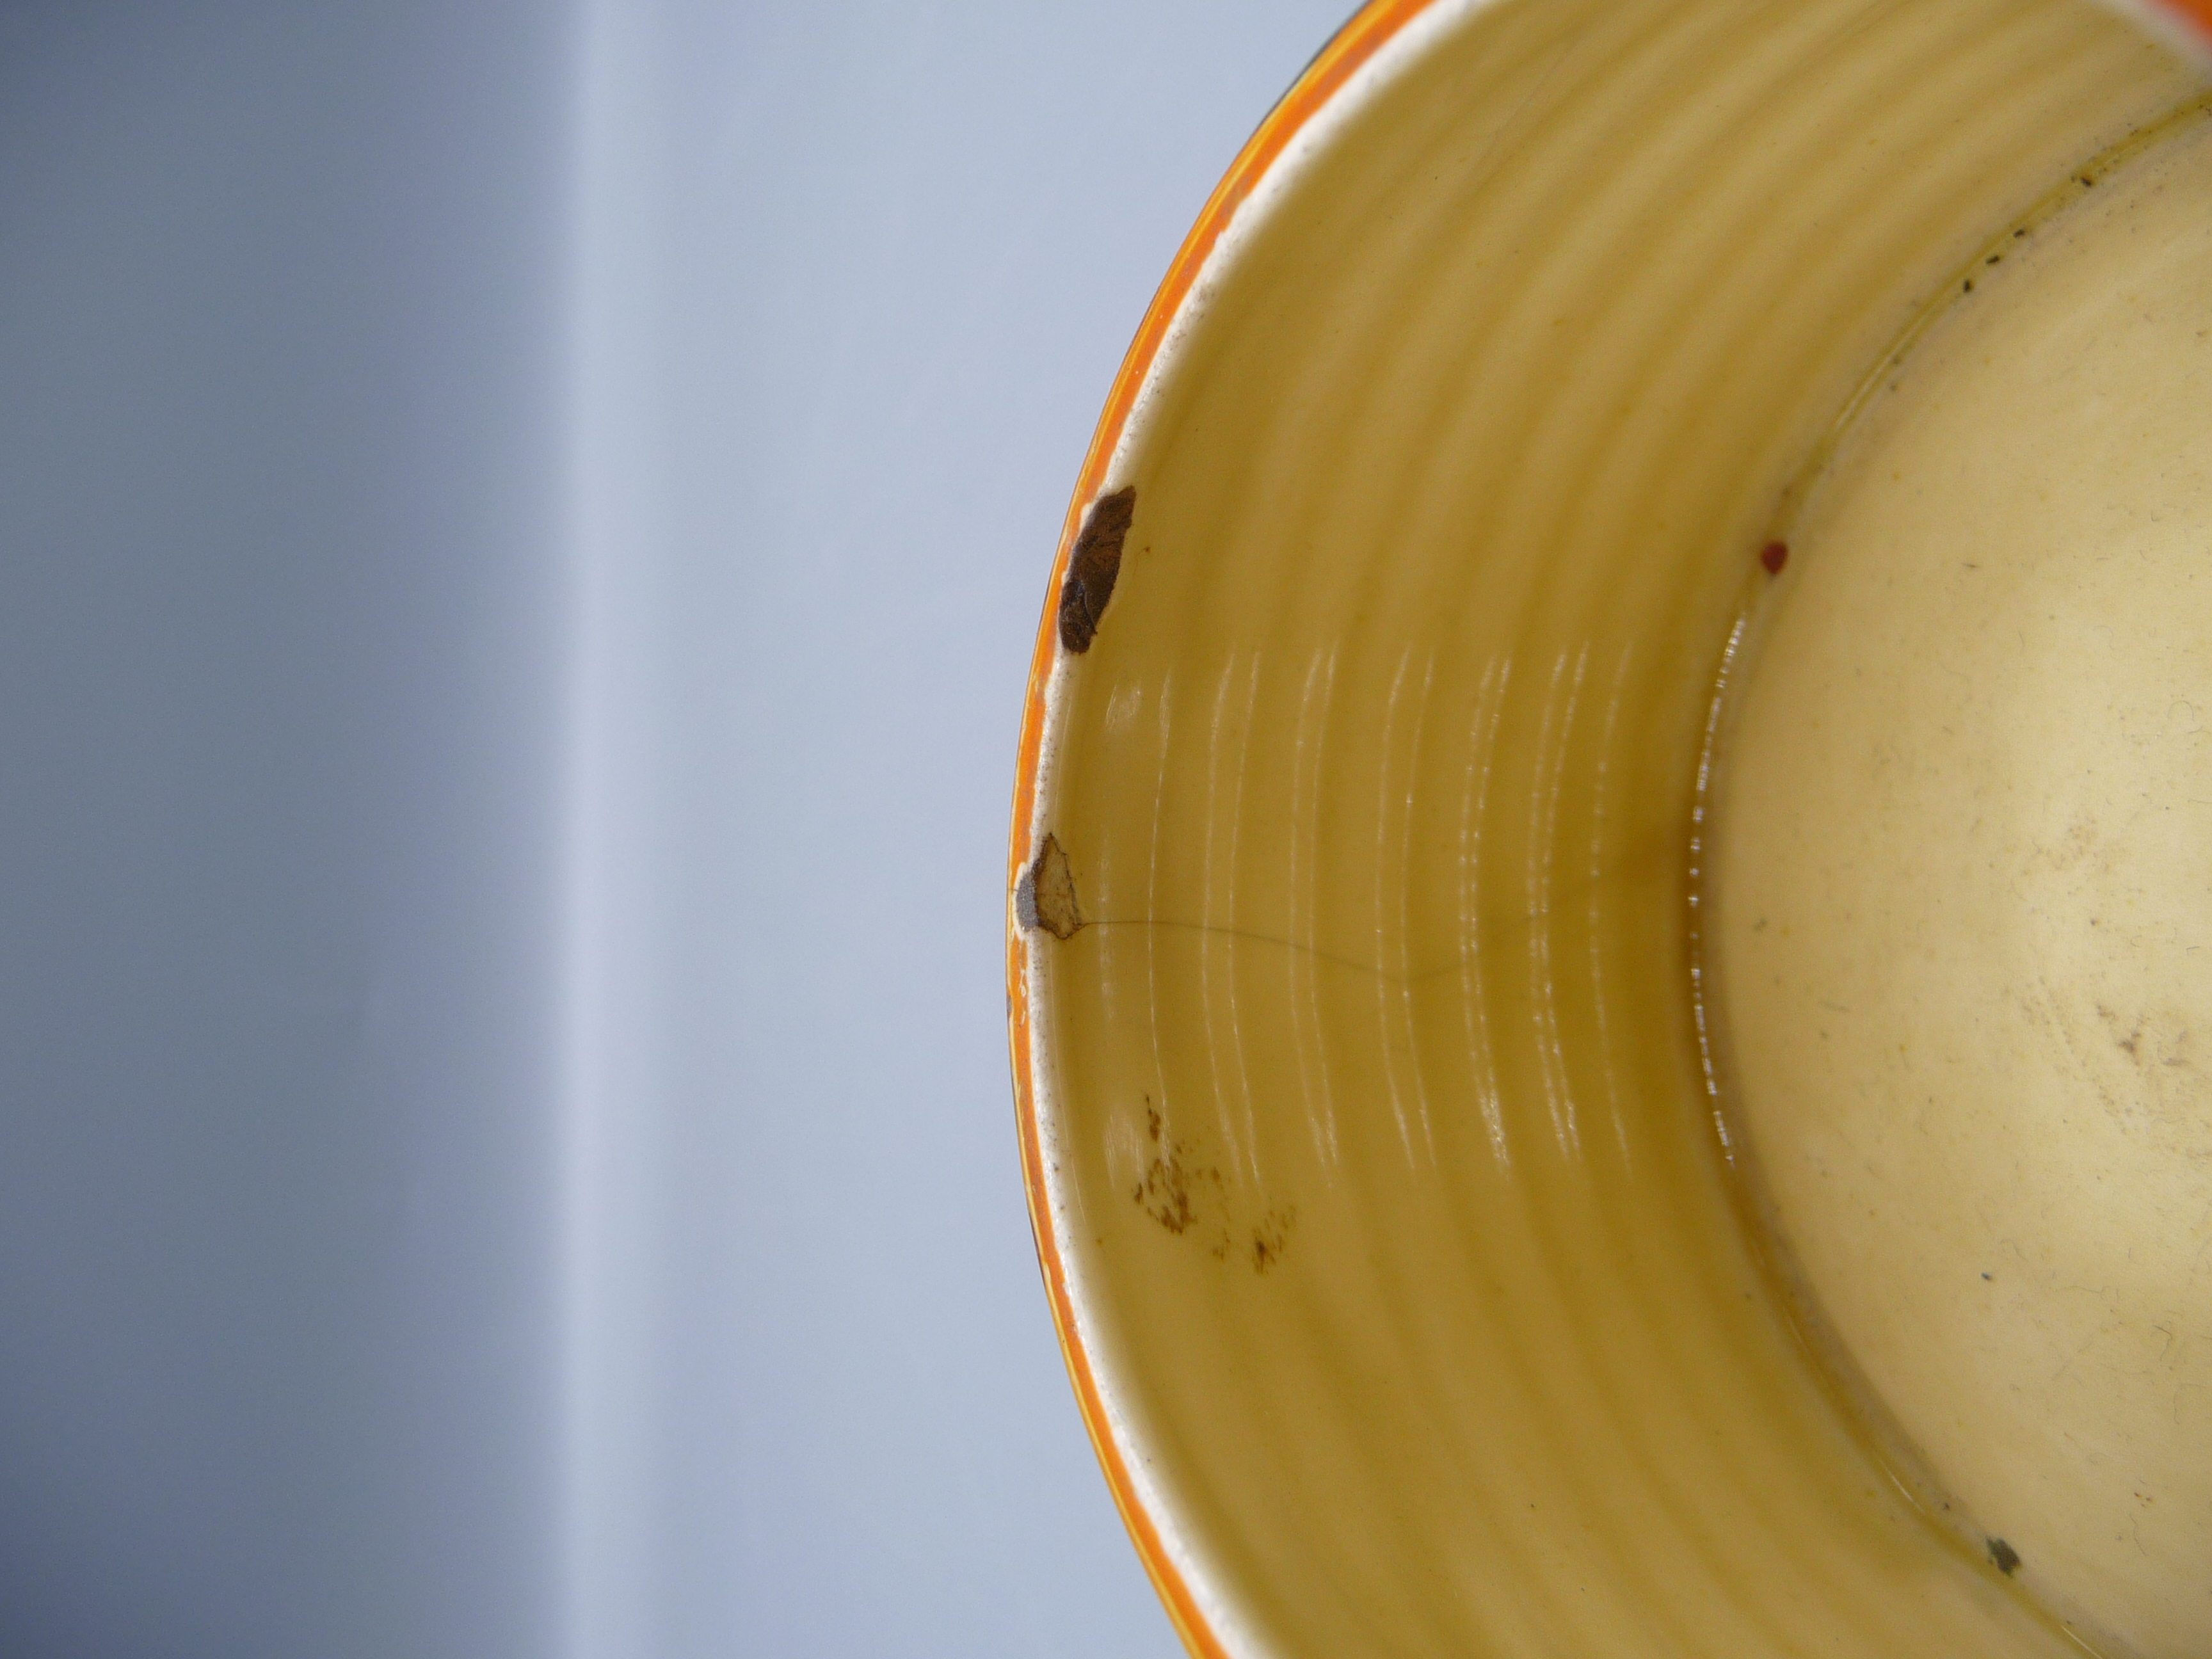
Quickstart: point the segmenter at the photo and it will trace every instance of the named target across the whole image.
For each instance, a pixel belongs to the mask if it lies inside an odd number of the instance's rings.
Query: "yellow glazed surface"
[[[2080,188],[2064,211],[2003,246],[1869,405],[1799,520],[1718,790],[1717,997],[1748,1143],[1817,1312],[1886,1411],[1928,1491],[1978,1538],[2002,1537],[2023,1583],[2142,1654],[2180,1659],[2212,1651],[2212,129],[2200,114],[2163,143]]]
[[[1071,650],[1057,587],[1029,709],[1009,885],[1015,1063],[1034,1217],[1073,1373],[1131,1528],[1194,1651],[1243,1655],[2055,1655],[2080,1650],[2008,1580],[1917,1510],[1801,1345],[1741,1215],[1701,1067],[1690,979],[1692,811],[1715,678],[1729,632],[1768,580],[1757,558],[1793,478],[1889,341],[1999,231],[2080,164],[2191,95],[2191,78],[2160,49],[2075,0],[1439,0],[1366,12],[1208,220],[1103,428],[1078,503],[1134,489],[1111,586],[1091,580]]]

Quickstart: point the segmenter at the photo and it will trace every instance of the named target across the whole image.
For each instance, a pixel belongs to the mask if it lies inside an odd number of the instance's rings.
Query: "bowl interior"
[[[1799,1342],[1745,1224],[1702,1063],[1690,975],[1698,764],[1724,649],[1768,574],[1759,556],[1792,509],[1789,488],[1888,343],[1992,234],[2081,162],[2189,97],[2196,83],[2166,52],[2081,0],[1496,0],[1370,11],[1328,99],[1212,218],[1194,280],[1133,363],[1132,400],[1108,421],[1078,504],[1097,517],[1047,623],[1016,810],[1015,1051],[1033,1205],[1073,1368],[1124,1510],[1194,1649],[1224,1653],[2043,1654],[2078,1651],[2057,1622],[1915,1507]]]

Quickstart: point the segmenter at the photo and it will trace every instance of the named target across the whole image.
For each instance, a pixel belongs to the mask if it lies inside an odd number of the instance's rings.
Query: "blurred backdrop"
[[[1002,1017],[1003,839],[1021,689],[1061,512],[1114,368],[1179,238],[1245,135],[1338,21],[1345,0],[1113,0],[1109,5],[675,0],[0,0],[0,1653],[46,1659],[1153,1654],[1175,1651],[1085,1443],[1050,1329],[1018,1186]]]

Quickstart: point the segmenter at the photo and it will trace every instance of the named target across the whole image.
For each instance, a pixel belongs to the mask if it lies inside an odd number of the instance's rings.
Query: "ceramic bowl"
[[[1899,331],[2057,186],[2203,92],[2200,72],[2128,21],[2075,0],[1376,0],[1317,58],[1235,163],[1169,274],[1114,389],[1071,509],[1028,693],[1009,859],[1009,991],[1022,1153],[1039,1249],[1075,1390],[1122,1515],[1187,1644],[1197,1654],[2055,1656],[2081,1650],[2063,1603],[1930,1508],[1810,1352],[1750,1218],[1711,1092],[1692,980],[1699,765],[1727,643],[1773,577],[1763,559],[1805,471]]]

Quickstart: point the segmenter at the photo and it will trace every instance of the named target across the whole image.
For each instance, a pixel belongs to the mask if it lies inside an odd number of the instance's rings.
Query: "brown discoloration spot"
[[[2021,1565],[2021,1558],[2014,1548],[2003,1539],[1992,1536],[1986,1540],[1990,1560],[2006,1576],[2011,1577]]]
[[[1162,1114],[1155,1108],[1148,1108],[1146,1117],[1152,1154],[1134,1188],[1133,1198],[1139,1207],[1169,1232],[1181,1236],[1199,1224],[1209,1198],[1214,1209],[1222,1207],[1225,1184],[1218,1167],[1194,1167],[1190,1143],[1166,1133]]]
[[[1081,654],[1090,647],[1115,586],[1126,538],[1133,517],[1136,490],[1133,484],[1094,500],[1089,509],[1073,549],[1060,597],[1058,619],[1060,641],[1066,650]]]
[[[1148,1145],[1146,1159],[1130,1188],[1133,1201],[1146,1216],[1170,1235],[1195,1237],[1217,1262],[1247,1261],[1256,1273],[1264,1274],[1283,1258],[1297,1220],[1297,1206],[1287,1204],[1267,1210],[1255,1224],[1248,1224],[1249,1212],[1239,1203],[1219,1165],[1206,1160],[1197,1142],[1174,1133],[1148,1095],[1146,1102],[1145,1132]]]
[[[1768,541],[1762,548],[1759,556],[1760,563],[1770,575],[1778,575],[1785,566],[1789,555],[1787,544],[1778,539]]]
[[[1042,928],[1061,941],[1069,939],[1085,923],[1078,905],[1072,871],[1066,855],[1053,835],[1047,834],[1036,857],[1020,877],[1014,896],[1018,920],[1025,929]]]
[[[2091,872],[2109,872],[2113,866],[2113,849],[2100,845],[2101,826],[2094,815],[2085,811],[2075,815],[2061,838],[2055,843],[2037,843],[2032,855],[2036,867],[2064,872],[2088,861]],[[2114,1018],[2111,1011],[2100,1006],[2100,1015],[2108,1019]]]
[[[1263,1273],[1281,1257],[1297,1219],[1296,1206],[1289,1206],[1282,1210],[1268,1212],[1252,1232],[1250,1257],[1255,1273]]]

